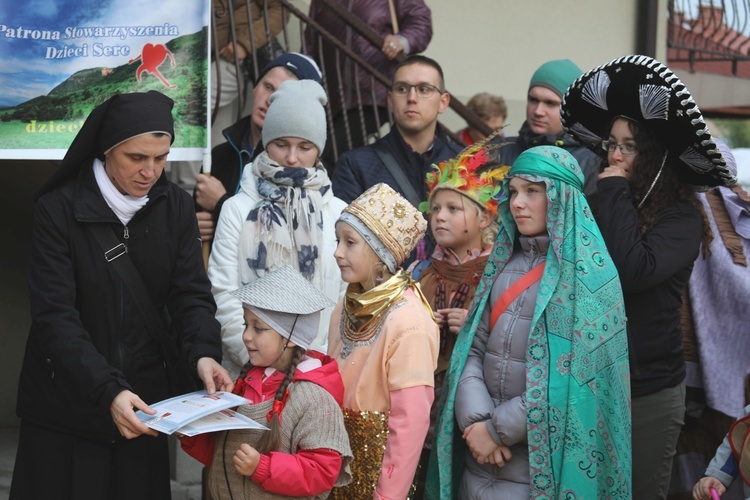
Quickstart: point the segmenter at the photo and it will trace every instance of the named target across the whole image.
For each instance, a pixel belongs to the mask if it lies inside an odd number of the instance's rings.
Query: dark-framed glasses
[[[634,143],[629,143],[617,144],[615,141],[605,140],[601,142],[602,149],[610,153],[614,152],[616,148],[619,148],[622,155],[625,156],[632,156],[638,154],[638,146]]]
[[[410,84],[403,82],[396,82],[392,85],[391,90],[392,94],[399,97],[407,97],[413,88],[415,89],[416,93],[419,98],[427,98],[432,97],[436,93],[441,94],[445,93],[442,90],[435,86],[427,83]]]

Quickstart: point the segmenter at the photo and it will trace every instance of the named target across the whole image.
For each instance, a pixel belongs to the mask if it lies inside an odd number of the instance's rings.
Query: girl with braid
[[[317,334],[321,310],[332,305],[329,299],[290,266],[285,266],[234,292],[234,296],[243,303],[245,324],[243,338],[250,360],[243,368],[233,391],[248,399],[249,404],[238,407],[237,411],[267,426],[270,430],[243,430],[205,434],[192,438],[182,438],[181,444],[187,453],[209,467],[207,485],[213,499],[327,498],[332,487],[345,485],[350,481],[349,465],[352,455],[341,409],[344,392],[344,385],[335,360],[316,351],[307,350]]]

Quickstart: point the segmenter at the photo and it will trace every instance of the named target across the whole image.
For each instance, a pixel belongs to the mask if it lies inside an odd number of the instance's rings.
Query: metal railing
[[[323,79],[329,102],[326,106],[329,130],[329,139],[332,143],[334,161],[343,152],[357,145],[353,135],[371,140],[380,137],[382,125],[381,121],[383,103],[378,103],[375,94],[376,86],[383,86],[387,89],[391,83],[390,78],[371,65],[342,41],[336,38],[322,26],[287,0],[213,0],[212,24],[213,40],[213,58],[218,59],[219,47],[225,43],[216,39],[216,20],[228,20],[233,34],[238,21],[235,17],[234,9],[240,1],[247,10],[247,19],[242,19],[250,28],[251,49],[245,64],[254,69],[253,75],[258,73],[257,48],[253,42],[253,20],[251,14],[252,3],[263,12],[266,41],[276,37],[284,52],[294,51],[307,54],[314,58],[323,72]],[[383,44],[383,38],[365,23],[347,10],[336,0],[318,0],[334,13],[348,26],[374,46],[380,48]],[[479,117],[452,95],[449,106],[473,128],[487,135],[493,131]],[[341,82],[341,68],[346,63],[351,65],[355,81],[354,89],[349,89],[356,97],[356,106],[346,105],[343,85],[334,85]],[[280,33],[273,33],[268,18],[269,6],[274,3],[281,4],[284,22]],[[243,82],[242,62],[235,57],[234,64],[237,71],[237,85],[246,90],[241,93],[237,118],[241,118],[248,86],[254,86],[253,81]],[[333,127],[334,114],[346,109],[350,111],[342,113],[346,132],[344,144],[337,144]],[[324,43],[333,48],[337,76],[325,75],[326,67],[323,50]],[[298,46],[291,46],[287,21],[291,17],[295,17],[299,22],[300,33]],[[312,31],[318,50],[312,55],[312,48],[307,46],[305,33],[308,29]],[[360,82],[357,76],[361,68],[367,74],[368,82]],[[216,118],[219,99],[218,96],[212,110],[212,123]],[[444,131],[457,142],[462,143],[451,131],[443,127]],[[364,98],[361,88],[369,88],[368,99]],[[366,120],[368,113],[375,120]],[[399,54],[397,62],[406,56]],[[211,78],[220,78],[215,72]],[[222,88],[220,80],[217,87]]]
[[[750,62],[750,0],[703,0],[699,2],[692,0],[669,0],[667,37],[670,54],[669,61],[689,62],[692,71],[695,62],[729,62],[732,66],[732,74],[736,75],[738,64]]]

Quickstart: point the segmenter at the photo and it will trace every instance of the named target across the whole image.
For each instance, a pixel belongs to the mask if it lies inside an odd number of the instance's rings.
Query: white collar
[[[102,195],[106,203],[113,211],[123,225],[127,225],[135,214],[148,203],[148,195],[139,198],[129,195],[125,195],[119,192],[109,178],[105,170],[104,164],[98,159],[94,159],[93,166],[96,181]]]

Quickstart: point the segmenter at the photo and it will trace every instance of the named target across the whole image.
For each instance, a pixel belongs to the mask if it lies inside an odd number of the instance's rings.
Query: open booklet
[[[201,390],[161,401],[149,406],[158,412],[152,416],[137,410],[135,415],[149,427],[163,433],[170,435],[176,432],[186,436],[192,436],[208,432],[239,429],[250,429],[267,430],[267,428],[251,419],[230,409],[237,406],[250,403],[246,398],[228,392],[218,391],[210,396],[206,390]]]

